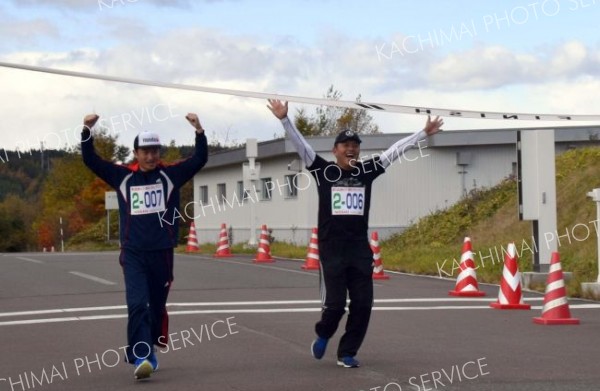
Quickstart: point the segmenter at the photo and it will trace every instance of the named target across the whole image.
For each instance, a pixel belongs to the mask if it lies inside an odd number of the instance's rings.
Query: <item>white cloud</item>
[[[571,76],[581,74],[584,67],[587,61],[592,60],[587,49],[581,42],[575,41],[570,41],[557,48],[550,62],[549,72],[559,77],[563,75],[567,75]]]
[[[90,9],[90,7],[98,9],[109,9],[115,7],[129,5],[137,3],[141,3],[150,4],[162,7],[185,8],[189,7],[194,3],[190,0],[11,0],[12,3],[21,7],[35,7],[42,6],[56,8],[67,8],[73,10]],[[211,3],[221,1],[229,1],[227,0],[200,0],[203,2]]]
[[[313,47],[305,46],[288,37],[267,45],[264,37],[227,35],[208,29],[186,29],[155,36],[149,33],[140,40],[127,39],[107,49],[83,48],[67,52],[23,52],[5,56],[4,61],[30,64],[117,76],[177,83],[304,96],[321,97],[330,85],[343,92],[343,99],[352,100],[361,93],[364,101],[460,109],[526,112],[589,113],[595,110],[588,97],[595,96],[600,82],[589,70],[600,58],[597,52],[576,41],[567,42],[538,54],[517,53],[501,46],[478,47],[456,54],[440,55],[430,51],[382,61],[376,56],[374,40],[354,40],[337,33],[324,33],[322,40]],[[10,148],[26,139],[35,147],[35,140],[49,133],[78,128],[83,116],[94,110],[105,118],[123,118],[163,104],[176,108],[177,117],[162,121],[136,123],[121,134],[120,142],[129,146],[138,130],[148,128],[164,133],[164,140],[175,139],[177,143],[192,143],[183,115],[196,111],[214,136],[224,141],[229,130],[229,140],[256,137],[263,141],[282,131],[261,100],[80,79],[5,69],[0,69],[0,79],[4,92],[1,98],[0,113],[5,120],[2,129],[2,147]],[[421,128],[425,118],[418,116],[382,114],[374,116],[384,132],[412,131]],[[507,123],[448,119],[447,128],[507,126]],[[114,28],[128,21],[115,20]],[[300,105],[292,104],[291,116]],[[71,130],[70,144],[76,143]],[[314,107],[307,106],[308,113],[313,113]]]
[[[13,16],[0,9],[0,34],[3,38],[0,44],[0,48],[16,45],[27,45],[31,46],[43,38],[51,38],[55,39],[60,38],[60,33],[54,24],[47,20],[38,18],[28,19],[24,20]]]
[[[431,85],[435,85],[443,89],[473,90],[482,89],[493,89],[512,85],[543,84],[557,80],[575,80],[582,76],[599,73],[596,69],[598,62],[598,53],[586,48],[581,42],[571,41],[536,54],[526,53],[517,53],[503,46],[476,47],[459,53],[452,53],[437,63],[431,65],[429,73]]]

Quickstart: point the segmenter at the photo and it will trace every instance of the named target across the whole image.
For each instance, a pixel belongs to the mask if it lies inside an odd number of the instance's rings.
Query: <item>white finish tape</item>
[[[165,88],[195,91],[261,99],[276,99],[300,103],[356,109],[364,109],[381,112],[388,112],[408,114],[429,115],[448,117],[503,120],[561,121],[600,121],[600,115],[560,114],[547,114],[481,111],[473,110],[451,109],[416,106],[336,100],[323,99],[258,92],[189,85],[137,79],[71,71],[37,66],[0,62],[0,67],[10,68],[54,74],[66,76],[117,82]]]

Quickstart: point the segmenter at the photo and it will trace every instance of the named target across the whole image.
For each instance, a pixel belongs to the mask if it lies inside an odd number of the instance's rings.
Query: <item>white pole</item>
[[[257,195],[255,189],[255,181],[259,175],[260,164],[257,164],[255,159],[258,157],[258,148],[256,139],[246,139],[246,157],[248,160],[246,171],[243,164],[243,184],[248,183],[251,189],[248,191],[254,191],[256,197]],[[256,247],[257,243],[256,238],[256,208],[254,200],[251,197],[250,212],[250,228],[248,245],[251,247]]]
[[[600,188],[597,188],[587,193],[588,197],[592,198],[592,201],[596,202],[597,208],[596,230],[597,241],[598,253],[598,269],[599,273],[597,279],[597,283],[600,284],[600,232],[598,229],[598,224],[600,224]]]
[[[63,234],[62,221],[62,217],[60,217],[60,227],[61,243],[61,252],[64,252],[64,245]]]
[[[255,213],[256,213],[255,208],[255,202],[250,202],[250,232],[248,245],[254,248],[257,244],[256,237],[255,222],[256,218]],[[253,173],[255,169],[255,157],[249,157],[249,169],[250,173]],[[255,188],[255,180],[250,180],[251,189]]]
[[[600,233],[596,225],[597,240],[598,252],[598,269],[599,273],[597,279],[597,283],[599,283],[600,285]],[[596,224],[600,224],[600,200],[596,200],[597,210],[597,215]],[[600,189],[595,189],[595,191],[600,192]]]

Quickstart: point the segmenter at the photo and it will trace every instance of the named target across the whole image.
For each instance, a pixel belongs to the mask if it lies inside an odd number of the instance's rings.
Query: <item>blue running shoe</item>
[[[342,366],[345,368],[358,368],[360,365],[359,361],[358,361],[353,357],[349,356],[345,356],[347,357],[338,358],[337,365]]]
[[[327,347],[328,339],[319,337],[317,337],[313,342],[311,346],[311,352],[313,357],[317,359],[321,359],[324,355]]]
[[[155,353],[153,353],[146,359],[149,361],[153,368],[154,373],[155,372],[158,370],[159,366],[157,358]]]
[[[145,379],[150,377],[153,371],[153,367],[149,360],[147,359],[136,359],[135,364],[134,376],[136,380],[138,380]]]

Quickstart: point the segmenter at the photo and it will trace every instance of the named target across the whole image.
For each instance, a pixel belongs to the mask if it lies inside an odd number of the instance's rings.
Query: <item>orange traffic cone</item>
[[[534,323],[538,324],[549,325],[578,324],[581,322],[576,318],[571,318],[570,310],[566,296],[566,291],[558,252],[553,252],[552,255],[549,275],[548,275],[542,312],[542,316],[533,318]]]
[[[255,263],[268,262],[275,262],[271,255],[270,250],[270,244],[268,236],[267,225],[262,225],[258,248],[256,256],[254,260]]]
[[[499,291],[498,300],[496,303],[491,303],[490,306],[496,309],[519,309],[528,310],[532,307],[528,304],[524,304],[522,298],[520,273],[518,269],[516,250],[514,243],[509,243],[504,262],[503,273]]]
[[[372,278],[375,279],[389,279],[389,276],[384,273],[382,260],[381,257],[381,253],[378,241],[378,234],[375,230],[371,235],[370,246],[373,253],[374,266]]]
[[[220,233],[216,253],[212,257],[230,257],[232,256],[229,245],[228,237],[227,233],[226,224],[222,223]]]
[[[186,251],[187,252],[196,252],[200,251],[200,250],[196,235],[196,231],[194,221],[192,221],[190,225],[189,233],[187,242]]]
[[[305,261],[301,268],[307,270],[318,270],[320,267],[320,259],[319,254],[318,243],[317,228],[313,228],[312,231],[310,240]]]
[[[485,292],[479,291],[475,268],[475,264],[473,256],[471,241],[470,237],[465,237],[461,253],[460,272],[457,279],[454,291],[449,291],[449,295],[454,296],[466,296],[470,297],[479,296],[485,296]]]

